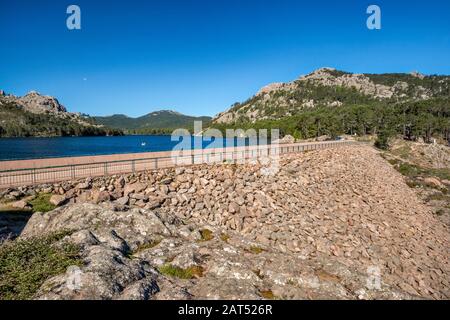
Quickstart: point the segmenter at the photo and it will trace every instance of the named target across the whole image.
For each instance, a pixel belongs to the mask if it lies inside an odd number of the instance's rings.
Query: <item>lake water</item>
[[[45,138],[0,138],[0,161],[5,160],[15,160],[80,156],[132,153],[164,151],[171,151],[180,141],[171,141],[171,136],[160,135],[156,136],[150,135],[139,135],[137,136],[99,137],[67,137]],[[202,147],[206,148],[211,145],[211,141],[205,141],[198,137],[183,137],[188,144],[191,139],[191,149]],[[223,139],[212,142],[227,146],[249,144],[248,139]]]

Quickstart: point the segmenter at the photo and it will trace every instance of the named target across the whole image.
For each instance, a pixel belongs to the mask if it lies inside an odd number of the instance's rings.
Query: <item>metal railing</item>
[[[168,152],[169,156],[152,156],[152,152],[145,158],[77,164],[43,167],[19,169],[13,169],[0,171],[0,188],[3,188],[69,181],[90,177],[107,176],[122,174],[126,174],[150,170],[154,170],[179,166],[220,163],[225,161],[233,163],[250,159],[256,159],[263,156],[277,155],[315,150],[351,144],[355,142],[352,141],[328,141],[324,142],[305,143],[282,145],[266,145],[239,147],[232,147],[220,149],[185,150],[177,152]]]

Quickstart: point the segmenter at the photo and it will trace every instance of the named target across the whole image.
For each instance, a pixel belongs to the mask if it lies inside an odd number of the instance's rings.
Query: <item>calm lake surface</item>
[[[137,136],[99,137],[66,137],[44,138],[0,138],[0,161],[9,160],[16,160],[46,158],[98,155],[163,151],[171,151],[181,140],[171,141],[171,136],[160,135],[156,136],[150,135],[139,135]],[[202,147],[205,148],[211,147],[211,143],[227,146],[249,144],[249,139],[227,139],[223,138],[216,141],[206,141],[199,137],[183,137],[183,142],[188,144],[191,139],[191,149]]]

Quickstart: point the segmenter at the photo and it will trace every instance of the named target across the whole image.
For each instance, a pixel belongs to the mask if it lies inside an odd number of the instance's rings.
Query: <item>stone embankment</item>
[[[127,299],[210,298],[276,298],[291,299],[336,298],[340,299],[403,298],[450,298],[449,229],[435,218],[429,209],[406,184],[403,177],[373,149],[367,146],[347,146],[341,148],[288,155],[281,157],[280,170],[274,175],[264,175],[260,164],[199,166],[146,172],[131,175],[100,178],[5,191],[2,196],[12,201],[41,192],[54,194],[51,201],[61,207],[49,213],[34,213],[20,237],[39,236],[46,233],[67,229],[76,231],[65,240],[81,245],[84,264],[77,274],[78,288],[63,285],[74,276],[69,273],[47,280],[40,290],[36,298],[123,298]]]

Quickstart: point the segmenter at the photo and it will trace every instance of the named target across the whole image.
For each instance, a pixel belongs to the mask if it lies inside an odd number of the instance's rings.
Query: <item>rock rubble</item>
[[[69,292],[61,286],[68,276],[62,275],[48,281],[39,293],[39,298],[162,298],[236,298],[259,299],[262,291],[270,290],[276,297],[291,299],[324,298],[357,299],[386,298],[390,299],[415,297],[441,299],[450,298],[449,229],[434,217],[430,210],[406,184],[403,178],[373,148],[358,145],[283,156],[277,175],[263,175],[260,164],[199,166],[146,172],[132,175],[98,178],[84,181],[42,186],[37,189],[8,190],[3,196],[11,196],[12,192],[28,194],[46,190],[62,196],[68,204],[50,213],[33,215],[21,237],[37,235],[62,229],[76,230],[70,240],[82,244],[86,265],[81,269],[89,286],[81,291]],[[157,269],[167,263],[183,269],[198,266],[202,270],[201,275],[188,280],[177,279],[163,274]],[[212,231],[214,237],[205,242],[201,237],[203,228]],[[380,284],[375,288],[368,286],[368,278]]]

